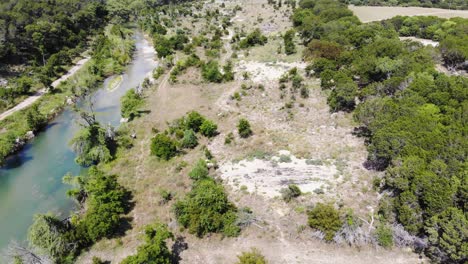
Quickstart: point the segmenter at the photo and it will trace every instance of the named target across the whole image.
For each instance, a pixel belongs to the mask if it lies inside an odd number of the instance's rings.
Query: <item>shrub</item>
[[[308,222],[309,226],[315,229],[322,231],[325,235],[325,239],[331,242],[336,232],[341,228],[342,224],[339,213],[332,205],[319,203],[308,213]]]
[[[201,125],[200,128],[200,133],[204,136],[209,137],[213,137],[217,135],[217,126],[213,121],[206,119],[205,119]]]
[[[234,139],[234,135],[231,131],[230,133],[226,135],[224,144],[231,144]]]
[[[261,29],[256,29],[246,36],[246,38],[241,41],[240,40],[239,47],[244,49],[245,48],[252,47],[258,45],[263,45],[267,43],[267,37],[262,34],[260,30]]]
[[[238,130],[240,137],[245,138],[249,137],[253,133],[251,129],[250,122],[249,124],[248,120],[241,118],[243,119],[240,119],[237,128],[238,126]]]
[[[264,256],[260,253],[258,249],[254,248],[252,248],[251,251],[247,252],[243,252],[240,256],[238,256],[239,261],[235,264],[266,264],[267,262]]]
[[[199,131],[201,126],[205,120],[205,118],[199,113],[195,111],[192,111],[188,113],[186,118],[185,121],[186,128],[189,129],[194,130],[192,131],[197,132]]]
[[[302,193],[298,186],[294,184],[289,184],[287,188],[283,188],[281,191],[282,197],[284,201],[289,202],[293,199],[299,197]]]
[[[219,70],[219,66],[217,61],[210,61],[202,66],[202,76],[206,81],[210,82],[219,83],[223,81],[223,75]]]
[[[290,29],[285,33],[283,37],[285,49],[285,53],[288,55],[292,54],[296,52],[296,48],[293,39],[295,35],[295,31],[294,29]]]
[[[165,160],[169,160],[177,154],[177,149],[176,142],[166,135],[162,134],[158,134],[152,139],[151,146],[151,154],[156,156]]]
[[[378,226],[378,227],[375,234],[379,245],[385,248],[391,248],[393,245],[393,236],[392,229],[389,227],[385,225],[382,224]]]
[[[191,130],[185,130],[184,135],[181,142],[181,146],[184,148],[190,148],[190,149],[194,148],[198,145],[198,141],[196,136],[193,130],[189,129]]]
[[[169,249],[166,243],[166,239],[174,239],[174,235],[169,231],[166,225],[158,224],[153,226],[148,226],[145,231],[145,243],[138,247],[136,255],[130,256],[124,259],[120,264],[136,264],[147,263],[168,264],[172,263],[172,254]]]
[[[135,91],[135,89],[130,89],[121,99],[121,115],[126,118],[132,119],[137,116],[139,115],[139,113],[138,108],[143,104],[143,100],[140,95],[138,95]]]
[[[200,159],[195,166],[189,173],[190,178],[197,181],[208,177],[209,173],[209,171],[206,163],[204,160]]]
[[[198,181],[194,184],[193,188],[185,199],[177,202],[174,207],[176,216],[179,223],[183,226],[188,229],[190,233],[195,234],[199,237],[202,237],[208,233],[215,232],[221,232],[228,236],[237,236],[241,229],[235,224],[237,208],[233,204],[229,202],[226,194],[222,185],[218,184],[212,179],[206,178]]]

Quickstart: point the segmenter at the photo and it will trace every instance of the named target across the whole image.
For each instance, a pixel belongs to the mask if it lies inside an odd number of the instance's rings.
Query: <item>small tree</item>
[[[26,115],[26,119],[27,125],[29,130],[33,131],[37,131],[45,125],[47,120],[45,116],[39,111],[39,108],[37,104],[34,104],[27,110]]]
[[[135,89],[130,89],[121,99],[121,115],[126,118],[132,119],[137,116],[139,115],[138,107],[139,108],[143,104],[143,100],[140,95],[136,93]]]
[[[195,166],[189,173],[190,178],[194,180],[198,180],[203,179],[208,177],[209,173],[207,165],[205,161],[201,159],[200,159]]]
[[[151,146],[151,154],[156,156],[165,160],[169,160],[177,154],[177,149],[176,142],[166,135],[162,134],[158,134],[152,139]]]
[[[292,54],[296,52],[296,48],[293,39],[295,35],[295,33],[294,29],[290,29],[285,33],[283,37],[285,49],[285,53],[288,55]]]
[[[193,130],[194,132],[198,132],[205,119],[201,114],[195,111],[192,111],[188,113],[186,118],[185,121],[186,128],[189,129]]]
[[[336,232],[341,228],[342,224],[339,213],[332,205],[319,203],[308,213],[308,223],[311,228],[317,229],[325,233],[325,239],[331,242]]]
[[[182,138],[181,146],[184,148],[190,148],[190,149],[194,148],[198,145],[198,141],[196,136],[193,130],[189,129],[190,130],[185,130],[183,140]]]
[[[392,229],[389,227],[385,225],[382,224],[378,226],[378,227],[375,234],[379,245],[385,248],[391,248],[393,245],[393,236]]]
[[[206,119],[205,119],[200,127],[200,133],[205,136],[208,137],[213,137],[217,135],[217,126],[213,121]]]
[[[245,138],[246,138],[253,134],[252,130],[251,129],[250,122],[249,124],[248,120],[241,118],[243,119],[240,119],[237,128],[238,126],[238,130],[240,137]]]
[[[239,256],[238,257],[239,261],[235,264],[266,264],[267,262],[264,256],[260,253],[258,249],[254,248],[253,248],[248,252],[244,252]]]
[[[203,65],[202,70],[202,76],[206,81],[211,82],[219,83],[223,81],[223,75],[219,70],[219,66],[217,61],[209,61],[207,64]]]

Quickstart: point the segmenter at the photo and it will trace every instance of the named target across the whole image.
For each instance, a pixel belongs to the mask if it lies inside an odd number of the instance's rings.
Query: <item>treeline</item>
[[[458,76],[447,76],[435,71],[431,49],[418,43],[399,41],[397,31],[386,23],[362,24],[347,8],[345,4],[332,0],[302,0],[292,18],[306,46],[304,57],[312,62],[308,69],[316,76],[321,78],[321,85],[328,95],[328,102],[332,111],[354,111],[354,116],[361,126],[356,129],[356,133],[367,138],[369,155],[366,167],[386,171],[384,179],[375,179],[375,186],[385,193],[378,214],[381,222],[400,223],[412,234],[420,237],[417,248],[423,250],[433,261],[443,263],[464,263],[468,260],[466,255],[468,222],[466,211],[467,192],[466,161],[468,145],[466,138],[466,116],[468,79]]]
[[[400,36],[413,36],[426,39],[429,39],[440,42],[439,49],[446,65],[450,68],[468,70],[468,19],[458,18],[445,19],[432,16],[419,16],[411,17],[397,16],[381,23],[386,27],[392,27],[398,32]]]
[[[451,9],[455,9],[468,10],[468,3],[464,0],[340,0],[343,2],[348,4],[357,5],[383,6],[410,6],[421,7],[436,8]]]

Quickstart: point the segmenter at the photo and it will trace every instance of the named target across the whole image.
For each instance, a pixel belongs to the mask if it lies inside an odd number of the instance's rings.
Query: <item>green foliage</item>
[[[174,239],[174,235],[169,231],[166,225],[158,224],[156,225],[146,227],[145,232],[145,243],[138,247],[136,255],[130,256],[124,259],[120,264],[139,264],[143,263],[166,264],[172,264],[172,254],[167,245],[166,240],[170,239]]]
[[[206,163],[204,160],[200,159],[195,166],[189,173],[189,175],[191,179],[196,181],[204,179],[208,177],[209,175],[209,171]]]
[[[391,1],[385,0],[375,0],[371,1],[367,0],[352,0],[348,2],[354,5],[360,5],[383,6],[416,6],[432,8],[456,9],[468,10],[468,3],[463,0],[457,0],[451,1],[437,0],[428,1],[422,0],[414,0],[410,1],[406,0],[395,0]]]
[[[92,260],[92,264],[106,264],[106,262],[105,262],[98,257],[94,256],[93,256]]]
[[[192,111],[188,113],[185,120],[185,125],[187,129],[190,129],[196,132],[199,132],[201,126],[205,120],[205,118],[199,113],[195,111]]]
[[[247,119],[241,118],[237,126],[240,137],[245,138],[246,138],[253,134],[253,132],[251,129],[250,123],[246,120]]]
[[[32,131],[36,131],[43,127],[46,123],[47,122],[47,118],[39,111],[39,107],[36,103],[26,110],[26,120],[28,129]]]
[[[245,39],[241,40],[239,44],[239,47],[243,49],[259,45],[261,46],[267,43],[268,40],[266,36],[265,36],[261,33],[260,29],[257,28],[247,35]]]
[[[284,201],[289,202],[293,199],[299,197],[302,193],[300,189],[297,185],[293,184],[289,184],[287,188],[283,188],[281,191],[282,197]]]
[[[429,236],[429,244],[428,253],[433,260],[442,263],[464,263],[466,260],[466,254],[468,246],[468,221],[466,213],[459,209],[450,207],[440,214],[432,217],[427,223],[426,227],[426,231]]]
[[[253,248],[248,252],[244,252],[240,255],[238,257],[239,261],[235,263],[237,264],[266,264],[267,262],[264,256],[260,253],[258,249],[254,248]]]
[[[51,215],[35,215],[33,223],[28,230],[28,239],[31,246],[39,249],[41,253],[45,254],[52,258],[52,260],[58,262],[74,250],[72,241],[69,241],[66,236],[67,229],[63,222]]]
[[[156,156],[161,159],[168,160],[177,155],[177,146],[176,141],[172,140],[171,138],[164,134],[158,134],[152,139],[151,146],[151,154]]]
[[[102,162],[108,162],[113,158],[113,154],[112,150],[115,144],[114,139],[109,136],[104,128],[99,125],[101,124],[94,122],[82,128],[74,137],[70,142],[71,147],[77,155],[75,161],[80,165],[84,166],[88,166]]]
[[[207,119],[205,119],[201,125],[200,128],[200,133],[204,136],[209,137],[213,137],[217,135],[218,133],[217,129],[217,125],[212,121]]]
[[[331,93],[327,100],[327,101],[333,112],[340,111],[350,111],[354,109],[355,105],[355,97],[357,94],[358,86],[353,82],[346,82],[342,83],[337,83]]]
[[[334,205],[318,203],[308,214],[308,222],[309,226],[315,229],[322,231],[325,235],[325,240],[332,241],[335,234],[342,226],[342,221],[341,223],[339,212],[332,206]]]
[[[218,62],[216,61],[209,61],[209,62],[203,65],[202,68],[202,75],[203,79],[209,82],[219,83],[223,81],[223,74],[220,72]]]
[[[382,224],[378,226],[375,233],[377,241],[379,245],[385,248],[391,248],[393,245],[393,236],[392,229],[388,226]]]
[[[186,148],[195,148],[198,144],[198,140],[196,136],[194,131],[190,129],[191,130],[186,130],[184,133],[184,135],[181,142],[181,147]]]
[[[237,236],[241,229],[235,223],[237,217],[236,214],[237,210],[235,206],[229,202],[226,194],[222,185],[216,183],[213,179],[205,178],[195,182],[192,189],[185,199],[177,202],[174,207],[176,216],[179,223],[183,226],[188,229],[190,233],[195,234],[200,237],[213,232],[217,233],[220,232],[227,236]]]
[[[132,119],[140,114],[138,110],[140,108],[143,103],[143,99],[140,95],[136,93],[135,89],[131,89],[127,91],[125,95],[121,97],[121,115],[126,118]]]
[[[285,33],[283,37],[285,50],[285,53],[288,55],[296,53],[296,48],[294,43],[294,39],[295,33],[296,33],[294,29],[290,29]]]

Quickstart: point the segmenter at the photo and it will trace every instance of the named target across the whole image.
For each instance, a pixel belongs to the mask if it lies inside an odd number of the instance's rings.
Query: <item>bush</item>
[[[205,119],[200,127],[200,133],[204,136],[209,137],[213,137],[217,135],[217,126],[213,121],[206,119]]]
[[[166,135],[162,134],[158,134],[152,139],[151,146],[151,154],[156,156],[165,160],[169,160],[177,154],[177,147],[176,142]]]
[[[214,232],[216,233],[221,232],[227,236],[237,236],[241,229],[235,224],[237,208],[233,204],[229,202],[226,194],[222,185],[218,184],[212,179],[206,178],[195,182],[193,188],[185,199],[177,202],[174,207],[176,216],[178,221],[183,227],[188,228],[189,232],[198,236],[202,237],[208,233]]]
[[[392,229],[389,227],[385,225],[382,224],[378,226],[378,227],[375,234],[379,245],[385,248],[391,248],[393,245],[393,236]]]
[[[145,243],[138,247],[136,255],[130,256],[124,259],[120,264],[136,264],[147,263],[164,264],[168,264],[172,263],[172,254],[167,245],[166,242],[167,239],[174,239],[174,235],[169,231],[166,225],[158,224],[157,225],[151,226],[146,227],[145,232]]]
[[[325,235],[325,239],[331,242],[335,234],[342,226],[342,222],[341,222],[339,213],[331,204],[326,204],[318,203],[308,214],[308,222],[309,226],[315,229],[322,231]]]
[[[203,79],[209,82],[220,83],[223,81],[223,75],[219,70],[219,66],[217,61],[210,61],[202,66],[202,75]]]
[[[243,252],[240,256],[238,256],[239,261],[235,264],[266,264],[267,262],[264,256],[260,253],[258,249],[254,248],[252,248],[251,251],[247,252]]]
[[[285,33],[283,37],[285,49],[285,53],[288,55],[292,54],[296,52],[296,48],[293,39],[295,35],[295,31],[294,29],[290,29]]]
[[[299,197],[302,193],[298,186],[294,184],[289,184],[287,188],[283,188],[281,191],[282,197],[284,201],[289,202],[293,199]]]
[[[139,113],[138,108],[143,104],[143,100],[140,95],[138,95],[135,91],[135,89],[131,89],[126,92],[126,93],[121,99],[121,113],[122,117],[132,119],[137,116],[139,115]]]
[[[195,132],[199,132],[201,126],[205,120],[205,118],[199,113],[195,111],[192,111],[188,113],[186,118],[185,119],[185,123],[186,129],[190,129],[194,131]]]
[[[227,144],[231,144],[234,139],[234,135],[231,131],[230,133],[226,135],[225,139],[224,144],[229,145]]]
[[[193,130],[189,129],[191,130],[185,130],[184,135],[181,142],[181,146],[184,148],[188,148],[192,149],[196,147],[198,145],[198,141],[196,136]]]
[[[263,45],[267,43],[267,37],[262,34],[260,30],[260,29],[257,28],[249,34],[247,35],[245,39],[241,40],[240,44],[239,42],[239,47],[244,49],[245,48],[252,47],[258,45]]]
[[[197,181],[203,179],[207,178],[209,174],[209,171],[206,163],[204,160],[200,159],[195,166],[189,173],[190,178]]]
[[[251,129],[250,122],[249,124],[248,120],[241,118],[243,119],[240,119],[237,128],[238,126],[238,130],[240,137],[245,138],[246,138],[253,134],[252,130]]]

